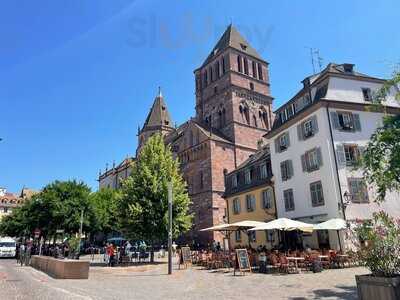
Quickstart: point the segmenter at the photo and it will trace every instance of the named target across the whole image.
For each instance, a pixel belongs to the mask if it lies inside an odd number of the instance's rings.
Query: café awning
[[[285,218],[281,218],[262,224],[253,228],[249,229],[249,231],[266,230],[281,230],[285,231],[300,230],[306,232],[312,232],[313,230],[313,225],[311,224]]]

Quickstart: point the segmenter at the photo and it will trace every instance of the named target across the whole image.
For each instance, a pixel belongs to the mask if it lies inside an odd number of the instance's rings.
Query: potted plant
[[[360,263],[371,271],[371,274],[365,275],[356,275],[356,279],[359,298],[361,300],[372,300],[376,299],[385,300],[391,300],[400,299],[400,220],[396,221],[383,211],[374,214],[373,220],[362,222],[357,228],[357,232],[362,242],[358,255]]]

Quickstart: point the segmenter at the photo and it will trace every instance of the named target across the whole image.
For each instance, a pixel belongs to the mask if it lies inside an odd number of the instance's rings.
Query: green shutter
[[[275,151],[276,153],[280,153],[279,144],[279,137],[274,140],[275,146]]]
[[[315,134],[317,133],[319,129],[318,126],[317,117],[318,116],[314,115],[311,120],[312,121],[313,133]]]
[[[353,114],[354,130],[357,131],[361,131],[361,127],[360,118],[359,114]]]
[[[288,177],[290,180],[291,176],[292,178],[294,174],[292,160],[288,160],[287,163],[288,173]]]
[[[342,144],[338,144],[336,147],[336,152],[338,163],[339,165],[344,166],[346,165],[346,159],[345,155],[344,146]]]
[[[331,119],[332,125],[334,129],[338,129],[341,128],[339,121],[339,118],[337,112],[330,112]]]
[[[319,146],[316,150],[317,157],[318,161],[318,166],[321,167],[323,165],[322,156],[321,148]]]
[[[297,128],[298,140],[301,141],[304,139],[303,130],[303,123],[302,123],[298,125],[297,124]]]
[[[290,139],[289,132],[285,133],[287,144],[287,148],[289,148],[290,144]]]
[[[301,154],[301,158],[302,168],[303,172],[306,172],[307,170],[307,166],[306,157],[304,153],[302,156]]]

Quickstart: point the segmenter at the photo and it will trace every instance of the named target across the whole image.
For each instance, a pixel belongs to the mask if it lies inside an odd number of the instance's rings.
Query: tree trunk
[[[150,256],[150,262],[153,263],[154,263],[154,248],[152,243],[151,247]]]

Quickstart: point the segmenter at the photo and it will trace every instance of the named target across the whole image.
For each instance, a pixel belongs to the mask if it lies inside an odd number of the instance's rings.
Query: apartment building
[[[270,132],[265,135],[271,150],[272,170],[274,177],[278,217],[285,217],[311,223],[318,223],[333,218],[344,218],[351,224],[358,219],[370,219],[373,213],[382,209],[396,217],[400,217],[400,206],[399,195],[392,193],[388,194],[382,206],[375,203],[376,194],[373,186],[368,186],[363,175],[363,170],[357,167],[357,162],[374,131],[381,125],[384,114],[396,114],[400,112],[399,104],[394,97],[397,91],[394,87],[384,103],[384,111],[376,109],[372,102],[374,92],[380,88],[385,81],[356,71],[353,64],[335,64],[331,63],[321,72],[303,80],[303,88],[289,101],[277,109],[275,121]],[[304,237],[304,243],[311,247],[323,247],[340,248],[336,232],[318,231]],[[351,229],[341,233],[342,242],[350,247]]]

